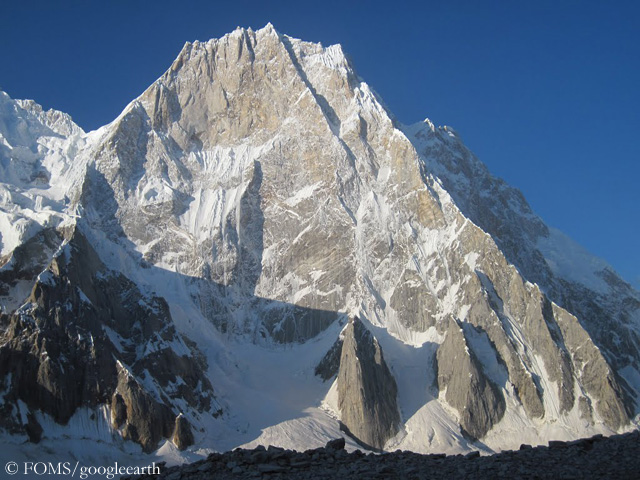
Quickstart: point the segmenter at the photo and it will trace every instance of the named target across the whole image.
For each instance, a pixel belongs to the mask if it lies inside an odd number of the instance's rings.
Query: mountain
[[[640,295],[610,268],[537,217],[520,192],[491,175],[450,127],[436,127],[429,121],[403,126],[359,75],[339,45],[327,47],[287,37],[269,25],[258,31],[240,28],[220,39],[186,44],[168,71],[108,125],[86,134],[64,114],[0,94],[0,366],[2,425],[7,442],[25,455],[34,443],[55,450],[89,438],[106,448],[136,455],[146,452],[174,461],[242,445],[273,444],[300,450],[324,445],[328,439],[347,434],[349,448],[408,449],[420,452],[487,451],[634,429],[640,389]]]

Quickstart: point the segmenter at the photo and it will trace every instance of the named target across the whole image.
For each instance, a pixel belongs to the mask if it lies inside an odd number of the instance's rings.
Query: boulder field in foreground
[[[489,456],[480,456],[477,451],[466,455],[422,455],[405,451],[383,454],[365,454],[358,450],[350,453],[344,450],[344,439],[332,440],[323,448],[299,452],[273,447],[258,447],[252,450],[237,449],[231,452],[211,454],[206,460],[180,467],[162,468],[160,475],[138,477],[138,479],[170,480],[239,479],[261,478],[278,479],[355,479],[366,478],[431,479],[487,479],[498,478],[521,479],[637,479],[639,472],[638,460],[640,456],[640,431],[609,437],[597,436],[570,442],[550,441],[549,445],[534,448],[523,444],[518,451],[507,451]]]

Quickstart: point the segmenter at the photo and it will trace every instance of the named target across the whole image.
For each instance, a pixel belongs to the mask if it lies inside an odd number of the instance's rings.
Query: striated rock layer
[[[640,384],[640,295],[600,260],[594,258],[536,217],[520,193],[489,174],[450,127],[436,127],[428,120],[409,126],[401,124],[359,76],[339,45],[326,47],[287,37],[268,25],[261,30],[239,29],[219,39],[186,44],[168,71],[107,126],[86,134],[65,115],[0,93],[0,385],[3,429],[34,440],[52,438],[52,423],[65,424],[88,409],[99,423],[106,417],[111,439],[135,440],[148,452],[168,441],[179,447],[228,448],[255,441],[322,443],[342,422],[358,440],[377,448],[404,448],[420,451],[512,448],[523,437],[530,443],[626,430],[637,413]],[[340,331],[346,317],[359,318]]]

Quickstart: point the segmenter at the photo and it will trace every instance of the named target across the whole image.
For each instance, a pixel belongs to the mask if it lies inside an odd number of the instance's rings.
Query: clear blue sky
[[[239,26],[260,28],[270,21],[282,33],[327,45],[340,42],[351,56],[361,76],[378,91],[400,120],[408,124],[428,117],[437,124],[454,126],[465,142],[494,173],[522,190],[535,211],[550,225],[560,228],[595,254],[609,261],[628,281],[640,286],[640,1],[491,1],[357,2],[231,1],[221,2],[169,1],[0,1],[0,87],[15,98],[32,98],[43,105],[67,112],[87,131],[111,121],[126,105],[167,69],[185,42],[219,37]]]

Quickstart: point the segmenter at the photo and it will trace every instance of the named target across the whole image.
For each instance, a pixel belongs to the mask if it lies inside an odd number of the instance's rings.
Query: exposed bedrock
[[[396,434],[399,428],[400,420],[396,397],[397,393],[397,385],[385,362],[379,343],[358,317],[351,319],[344,332],[344,339],[340,359],[340,366],[337,380],[339,397],[338,402],[342,422],[357,439],[375,448],[382,449],[387,440]]]
[[[500,391],[494,383],[489,380],[483,371],[482,366],[467,341],[463,330],[455,319],[450,318],[445,340],[437,352],[438,385],[440,389],[445,391],[445,398],[448,404],[455,408],[458,412],[460,425],[465,433],[476,439],[482,438],[502,417],[505,411],[505,401]]]
[[[172,323],[167,304],[162,298],[142,296],[137,286],[120,274],[107,269],[79,230],[68,231],[66,242],[44,272],[39,275],[27,303],[14,314],[1,316],[0,376],[4,383],[2,410],[5,414],[1,424],[12,432],[35,432],[37,420],[31,413],[38,411],[48,415],[61,424],[66,424],[79,407],[95,408],[104,405],[111,407],[111,426],[124,437],[139,442],[146,451],[152,451],[162,438],[168,438],[174,433],[177,410],[173,404],[173,399],[181,399],[196,411],[219,413],[211,384],[205,375],[206,363],[193,344],[179,335]],[[31,416],[28,424],[23,426],[21,420],[27,413]],[[20,412],[25,404],[30,412]],[[187,430],[182,424],[179,431]]]

